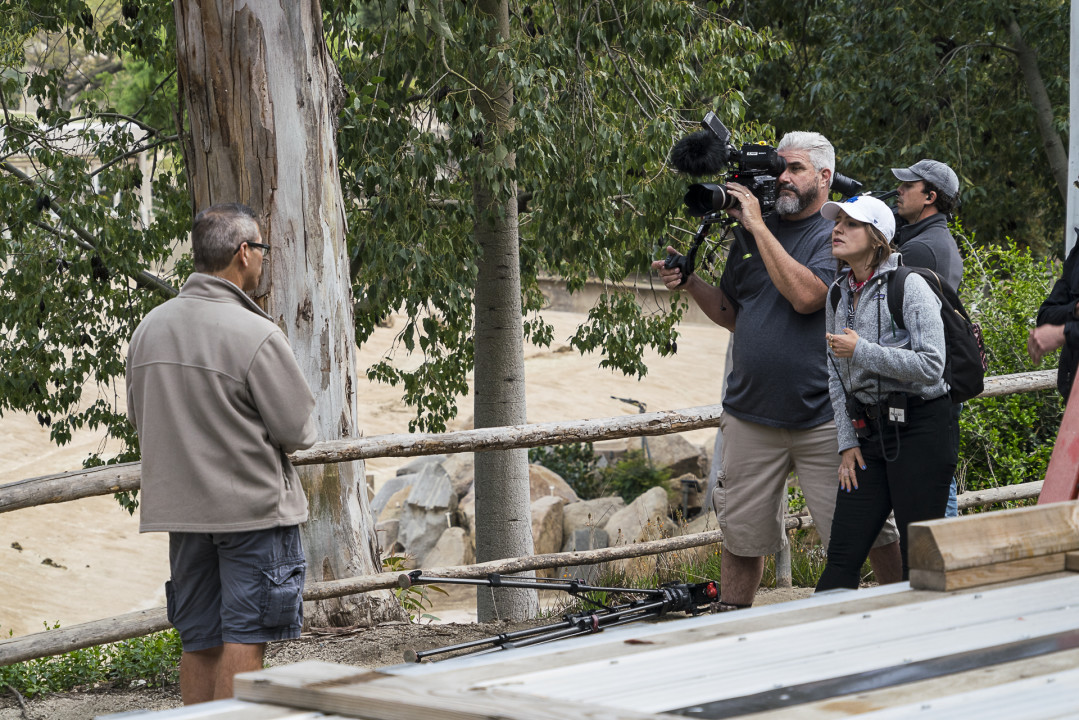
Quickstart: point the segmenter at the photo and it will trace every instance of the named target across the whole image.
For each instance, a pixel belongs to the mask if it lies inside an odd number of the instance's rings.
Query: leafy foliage
[[[190,223],[184,179],[175,158],[174,113],[161,111],[176,99],[161,96],[175,65],[170,47],[172,12],[168,2],[144,3],[122,12],[119,3],[49,2],[25,0],[14,5],[8,30],[24,40],[18,48],[5,46],[0,69],[0,98],[24,98],[25,113],[4,106],[0,170],[0,361],[6,370],[0,381],[0,409],[33,412],[57,444],[65,444],[79,428],[104,429],[121,440],[121,450],[110,454],[110,463],[138,458],[136,435],[118,408],[126,340],[146,312],[174,292],[176,279],[169,264]],[[111,93],[110,88],[128,88],[129,62],[147,86],[156,78],[154,87],[136,95]],[[137,189],[152,186],[155,203],[152,218],[140,207]],[[100,464],[104,446],[85,463]]]
[[[629,294],[624,278],[643,272],[668,242],[671,217],[682,215],[683,182],[666,171],[664,161],[671,143],[698,121],[704,107],[720,107],[732,127],[740,128],[744,104],[741,92],[754,64],[773,51],[768,32],[753,33],[696,3],[668,1],[596,3],[579,12],[566,12],[559,4],[511,5],[511,36],[495,47],[485,44],[486,25],[469,4],[375,2],[352,7],[360,12],[327,15],[333,50],[350,94],[342,109],[340,140],[343,186],[355,201],[349,204],[355,292],[365,315],[357,322],[357,341],[365,341],[378,319],[400,308],[410,317],[399,339],[404,350],[420,349],[424,360],[419,367],[405,367],[389,357],[368,371],[371,377],[404,385],[405,399],[419,410],[412,427],[439,432],[456,410],[451,398],[467,391],[466,374],[472,365],[472,295],[479,253],[473,235],[472,189],[479,183],[497,194],[517,185],[523,302],[528,339],[541,344],[551,341],[551,328],[537,313],[544,302],[536,280],[545,273],[563,278],[572,292],[596,277],[609,291],[571,342],[582,351],[601,350],[604,365],[642,376],[641,349],[652,344],[667,354],[675,350],[673,327],[681,312],[643,314]],[[500,137],[487,136],[476,89],[466,78],[484,76],[485,60],[494,54],[513,89],[512,128]],[[515,156],[514,171],[503,171],[481,162],[483,153]]]
[[[393,590],[394,594],[401,606],[408,614],[409,620],[414,623],[420,622],[425,620],[429,622],[438,621],[439,618],[427,612],[433,605],[430,593],[440,593],[444,595],[449,595],[446,591],[437,585],[423,584],[421,585],[411,585],[405,588],[398,587]],[[402,573],[407,571],[406,558],[399,556],[387,556],[382,559],[382,568],[384,572],[397,572]]]
[[[1067,69],[1069,65],[1068,32],[1069,3],[1058,0],[1020,0],[1016,2],[875,3],[841,0],[795,3],[771,0],[728,3],[726,12],[753,28],[773,28],[791,50],[786,55],[761,62],[753,76],[747,96],[756,117],[784,130],[809,129],[822,132],[835,144],[840,171],[864,182],[869,189],[891,189],[897,182],[888,169],[908,165],[926,156],[951,164],[961,179],[963,218],[984,244],[995,244],[1010,236],[1042,253],[1059,244],[1063,230],[1063,200],[1049,169],[1034,118],[1037,111],[1017,63],[1014,39],[1009,32],[1013,19],[1026,45],[1037,50],[1039,68],[1051,105],[1051,122],[1058,133],[1066,133],[1068,110]]]
[[[1063,405],[1055,389],[976,399],[965,405],[960,418],[960,458],[957,476],[961,489],[974,490],[1043,479],[1063,414]],[[966,241],[965,276],[961,291],[964,304],[983,330],[991,376],[1036,370],[1026,353],[1026,338],[1039,308],[1060,273],[1060,263],[1035,258],[1031,251],[1013,243],[974,250],[974,242]],[[1058,358],[1050,355],[1042,364],[1054,368]],[[954,226],[953,231],[957,238],[964,238],[962,227]]]
[[[96,646],[59,655],[0,667],[0,688],[11,688],[27,698],[46,693],[103,686],[129,687],[137,683],[154,687],[177,683],[181,652],[181,642],[175,630],[171,630],[112,644]]]
[[[672,476],[668,468],[655,468],[642,450],[631,450],[616,462],[600,471],[600,484],[605,495],[616,495],[621,497],[628,503],[654,487],[666,487],[666,481]]]
[[[599,457],[595,454],[592,443],[569,443],[555,446],[531,448],[528,453],[529,462],[544,466],[560,476],[582,500],[599,497]]]

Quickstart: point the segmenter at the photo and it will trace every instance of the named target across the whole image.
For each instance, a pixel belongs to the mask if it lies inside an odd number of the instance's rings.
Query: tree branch
[[[104,164],[95,170],[89,173],[88,177],[93,177],[114,165],[122,161],[138,154],[175,141],[179,140],[179,135],[172,135],[160,139],[157,141],[146,146],[136,147],[128,152],[123,154]]]
[[[64,212],[63,220],[80,240],[80,246],[101,256],[103,260],[107,260],[107,254],[97,245],[93,236],[83,228],[72,221],[70,213],[65,204],[54,197],[46,195],[52,208]],[[174,286],[144,270],[128,276],[139,285],[147,287],[168,299],[176,296],[178,292]],[[9,163],[0,161],[0,168],[17,178],[21,184],[38,191],[40,187],[36,181]],[[49,225],[44,228],[53,231]]]

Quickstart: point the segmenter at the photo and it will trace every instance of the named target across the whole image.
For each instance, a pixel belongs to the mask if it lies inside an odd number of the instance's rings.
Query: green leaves
[[[40,24],[29,30],[21,52],[0,70],[6,97],[15,86],[40,104],[36,115],[4,112],[0,172],[0,360],[7,370],[0,382],[0,409],[34,413],[56,443],[65,444],[82,428],[104,429],[121,442],[107,449],[110,463],[138,457],[133,430],[115,406],[123,391],[125,342],[142,316],[165,297],[144,284],[155,273],[166,276],[163,265],[186,234],[190,219],[177,148],[167,138],[172,129],[156,130],[153,122],[175,123],[175,83],[168,84],[170,59],[159,52],[172,16],[170,3],[143,3],[135,17],[101,7],[91,21],[80,2],[71,13],[44,2],[32,3]],[[138,196],[144,180],[155,189],[152,220]],[[103,86],[92,80],[103,58],[114,64]],[[152,145],[142,166],[136,161],[137,150]],[[64,53],[48,54],[41,49],[66,46]],[[97,464],[103,460],[95,454],[86,463]],[[127,63],[133,72],[116,71]]]
[[[343,183],[351,197],[348,206],[357,308],[357,339],[362,343],[378,318],[401,308],[415,321],[424,316],[437,318],[437,329],[410,324],[400,338],[403,348],[420,347],[423,366],[403,371],[389,358],[368,375],[403,385],[407,401],[418,406],[417,428],[438,430],[453,413],[453,394],[465,391],[464,374],[471,365],[472,290],[478,253],[472,234],[478,211],[472,205],[473,188],[480,183],[493,198],[504,198],[516,186],[524,310],[542,306],[535,279],[541,275],[557,275],[573,290],[591,277],[610,284],[610,290],[573,341],[578,350],[600,352],[603,366],[638,375],[647,371],[641,355],[649,345],[669,353],[675,348],[674,313],[643,317],[633,298],[635,273],[649,274],[649,264],[670,241],[670,224],[682,224],[685,181],[666,170],[665,159],[672,142],[695,128],[707,109],[720,108],[729,127],[740,131],[746,83],[753,68],[771,51],[767,34],[751,32],[691,2],[595,3],[576,16],[543,4],[511,17],[511,34],[505,43],[489,43],[487,21],[467,3],[442,3],[449,34],[434,31],[443,42],[435,45],[418,25],[428,23],[435,4],[414,3],[401,13],[397,4],[368,5],[362,22],[351,25],[349,40],[331,42],[330,47],[363,46],[369,53],[343,52],[336,55],[346,87],[355,89],[342,114],[340,140]],[[485,104],[506,101],[484,96],[465,78],[489,78],[505,77],[514,90],[508,127],[485,128]],[[537,314],[526,321],[525,332],[535,342],[549,341],[549,328]],[[377,95],[388,107],[354,103],[380,77]],[[747,139],[759,139],[761,127],[746,128]]]
[[[1068,4],[1052,0],[1024,0],[1017,2],[950,3],[944,9],[915,5],[834,0],[806,5],[770,1],[745,3],[737,16],[751,26],[775,29],[791,50],[758,65],[747,93],[754,115],[784,131],[801,129],[821,131],[835,144],[839,171],[864,182],[867,188],[884,192],[897,184],[890,170],[929,157],[948,163],[960,176],[962,195],[961,217],[987,246],[1011,237],[1041,253],[1058,252],[1063,234],[1063,204],[1048,165],[1035,121],[1036,113],[1006,30],[1014,13],[1026,44],[1037,49],[1039,70],[1046,85],[1057,127],[1063,127],[1068,105],[1067,91],[1057,80],[1066,77],[1069,60],[1067,44]]]

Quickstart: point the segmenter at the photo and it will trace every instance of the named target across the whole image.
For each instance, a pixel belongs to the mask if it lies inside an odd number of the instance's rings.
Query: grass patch
[[[111,644],[77,650],[57,656],[42,658],[0,667],[0,689],[7,692],[15,692],[25,697],[33,697],[46,693],[109,687],[160,687],[177,683],[179,675],[179,662],[182,650],[180,638],[174,629]],[[58,629],[60,624],[49,627],[46,623],[46,629]]]

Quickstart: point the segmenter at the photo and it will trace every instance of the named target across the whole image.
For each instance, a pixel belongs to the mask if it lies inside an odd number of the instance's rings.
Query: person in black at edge
[[[1065,404],[1069,397],[1079,359],[1079,255],[1079,242],[1068,254],[1061,277],[1055,283],[1049,295],[1041,305],[1036,318],[1036,327],[1029,332],[1027,343],[1028,353],[1036,365],[1044,356],[1063,347],[1058,367],[1057,385]]]

